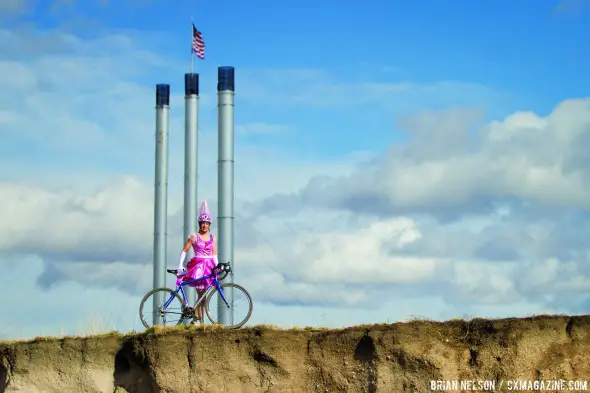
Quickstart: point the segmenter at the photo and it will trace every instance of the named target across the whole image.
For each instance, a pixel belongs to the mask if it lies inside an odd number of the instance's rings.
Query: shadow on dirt
[[[124,389],[130,393],[144,393],[157,392],[156,384],[152,375],[151,376],[149,365],[146,359],[138,355],[134,350],[134,346],[132,341],[126,341],[116,355],[115,360],[114,381],[115,387],[119,387]]]

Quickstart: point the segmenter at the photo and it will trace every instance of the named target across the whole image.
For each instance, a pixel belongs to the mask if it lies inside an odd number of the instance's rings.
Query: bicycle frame
[[[205,300],[212,287],[217,288],[223,300],[228,308],[230,307],[223,293],[220,283],[217,278],[217,273],[212,274],[188,281],[179,283],[176,288],[164,305],[163,308],[165,311],[179,291],[182,293],[183,300],[185,306],[190,306],[183,287],[190,284],[210,278],[213,278],[213,282],[206,288],[202,296],[197,302],[194,307],[196,307]]]

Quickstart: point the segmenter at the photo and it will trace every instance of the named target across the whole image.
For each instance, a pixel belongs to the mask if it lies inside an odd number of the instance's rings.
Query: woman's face
[[[200,226],[201,231],[205,232],[209,230],[210,224],[207,222],[202,222],[201,221]]]

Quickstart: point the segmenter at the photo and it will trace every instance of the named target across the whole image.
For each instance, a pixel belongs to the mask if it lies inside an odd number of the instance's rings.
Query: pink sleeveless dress
[[[195,255],[187,264],[187,270],[186,274],[183,278],[183,281],[188,281],[212,274],[212,270],[216,265],[215,259],[213,257],[213,247],[215,243],[215,238],[211,233],[208,241],[203,240],[198,233],[193,233],[190,237]],[[195,288],[199,291],[203,291],[213,282],[213,278],[209,278],[188,285]]]

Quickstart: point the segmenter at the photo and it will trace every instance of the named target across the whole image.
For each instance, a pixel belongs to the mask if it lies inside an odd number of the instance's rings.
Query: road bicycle
[[[236,283],[220,283],[232,270],[229,263],[218,263],[211,274],[189,281],[180,281],[175,290],[163,287],[154,289],[145,294],[140,304],[139,310],[141,322],[146,328],[150,328],[154,325],[166,325],[168,315],[177,316],[178,320],[171,324],[178,325],[183,324],[189,320],[196,321],[195,310],[203,301],[208,319],[214,324],[221,324],[228,328],[239,328],[247,322],[252,314],[253,306],[252,298],[246,289]],[[194,306],[189,306],[184,286],[213,277],[213,279]],[[235,305],[239,302],[240,295],[244,298],[247,304],[245,316],[241,318],[237,317]],[[144,309],[151,310],[156,316],[156,324],[151,314],[149,320],[144,317]],[[229,312],[222,323],[216,320],[218,315],[225,312]],[[166,271],[178,277],[183,276],[187,273],[177,275],[177,269],[167,269]],[[211,310],[212,301],[215,297],[218,302],[212,302],[218,306]],[[152,306],[146,306],[149,300],[153,300]]]

